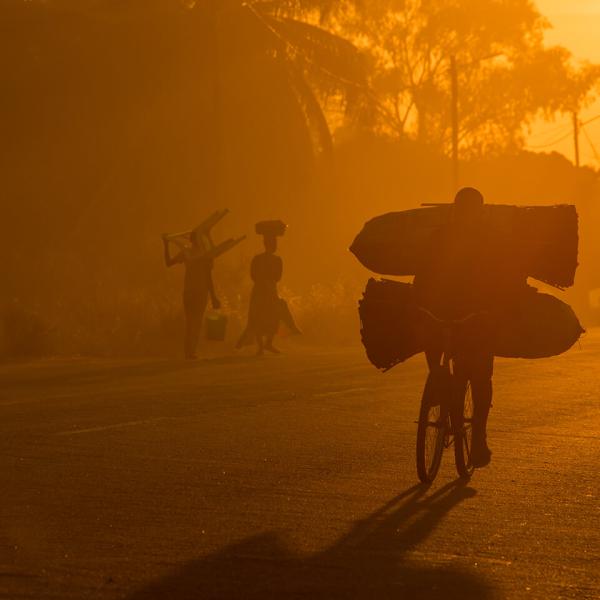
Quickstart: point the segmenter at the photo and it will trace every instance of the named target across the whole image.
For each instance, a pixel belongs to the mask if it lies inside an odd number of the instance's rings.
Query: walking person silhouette
[[[263,235],[265,251],[253,258],[250,271],[252,280],[254,284],[251,294],[247,325],[236,346],[240,348],[255,341],[257,345],[257,354],[262,355],[265,350],[279,355],[279,351],[274,345],[274,338],[278,331],[280,322],[284,322],[293,334],[299,334],[300,330],[296,326],[287,304],[284,300],[279,297],[277,286],[283,274],[283,260],[276,254],[277,248],[277,238],[285,233],[287,226],[281,221],[264,221],[256,224],[256,231],[259,235]]]
[[[165,265],[169,267],[179,264],[183,264],[185,268],[183,303],[185,318],[184,354],[186,359],[195,359],[204,315],[207,306],[209,295],[214,309],[220,308],[220,302],[216,296],[212,277],[213,259],[208,253],[196,231],[192,231],[189,235],[190,245],[184,245],[175,240],[163,235]],[[175,256],[171,256],[170,243],[174,243],[179,246],[180,250]]]

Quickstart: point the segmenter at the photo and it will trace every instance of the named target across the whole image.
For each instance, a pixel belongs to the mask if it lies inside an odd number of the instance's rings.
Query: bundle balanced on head
[[[299,334],[300,330],[296,326],[287,304],[278,294],[277,285],[281,279],[283,271],[282,258],[276,255],[277,247],[277,238],[285,234],[287,227],[281,220],[263,221],[256,224],[256,233],[263,236],[265,251],[253,258],[251,265],[251,277],[254,284],[251,294],[247,325],[237,344],[238,349],[253,342],[257,342],[257,355],[262,355],[265,350],[276,354],[280,352],[273,344],[274,338],[278,331],[281,321],[285,324],[292,334]]]

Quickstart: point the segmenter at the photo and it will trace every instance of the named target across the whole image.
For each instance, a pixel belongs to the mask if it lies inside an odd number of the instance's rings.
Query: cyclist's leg
[[[454,356],[453,367],[453,377],[452,381],[453,387],[453,401],[451,407],[454,424],[462,429],[463,423],[463,419],[465,407],[465,398],[471,375],[471,365],[468,356]]]
[[[441,348],[433,347],[429,347],[425,352],[428,367],[431,372],[440,366],[443,352]]]
[[[491,457],[491,452],[487,445],[487,424],[492,401],[493,389],[492,385],[493,367],[494,358],[492,354],[483,354],[472,359],[470,366],[470,377],[474,407],[473,420],[473,460],[475,465],[480,467],[489,464]]]
[[[430,402],[432,406],[440,404],[442,401],[447,402],[450,398],[448,389],[451,384],[451,380],[447,377],[446,372],[442,367],[441,363],[442,359],[443,351],[435,347],[430,347],[425,352],[429,373],[426,386],[429,391],[427,395],[428,402]]]
[[[453,371],[454,377],[454,388],[455,396],[462,403],[471,374],[470,362],[467,356],[456,356],[454,359],[454,367]]]

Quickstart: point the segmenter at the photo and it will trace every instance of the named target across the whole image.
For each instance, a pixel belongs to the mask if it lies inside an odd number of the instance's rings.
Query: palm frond
[[[333,143],[330,129],[320,104],[313,91],[300,70],[293,65],[287,69],[290,84],[295,93],[296,98],[302,111],[311,137],[312,145],[317,154],[322,154],[326,160],[331,160],[333,153]]]
[[[276,14],[288,16],[297,17],[312,13],[318,15],[320,23],[324,23],[340,2],[335,0],[253,0],[252,5],[263,10],[267,10],[272,14]]]
[[[256,11],[257,16],[261,19],[274,35],[279,46],[293,60],[308,70],[329,80],[330,84],[342,89],[353,87],[367,89],[366,64],[364,59],[359,50],[349,41],[320,27],[298,20],[287,17],[281,17],[262,11]]]

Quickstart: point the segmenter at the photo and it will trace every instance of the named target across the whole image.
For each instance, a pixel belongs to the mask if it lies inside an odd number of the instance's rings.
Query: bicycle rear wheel
[[[416,463],[418,476],[422,483],[429,483],[434,480],[439,470],[446,437],[448,430],[448,403],[451,392],[451,382],[448,373],[441,370],[429,373],[422,397],[418,423],[416,449]]]
[[[461,389],[459,398],[456,398],[457,406],[457,410],[453,412],[452,418],[453,422],[455,458],[456,469],[460,477],[469,478],[472,474],[474,470],[472,459],[473,410],[473,401],[470,382],[464,389],[464,395]]]

